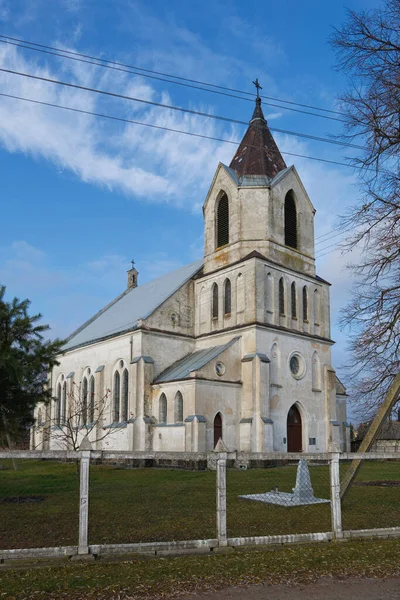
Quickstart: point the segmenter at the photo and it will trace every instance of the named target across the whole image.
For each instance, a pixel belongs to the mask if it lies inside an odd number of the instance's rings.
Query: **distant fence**
[[[400,537],[400,458],[392,453],[341,454],[335,453],[311,454],[211,452],[206,454],[100,451],[83,450],[78,452],[50,451],[0,451],[0,560],[31,557],[67,556],[131,552],[159,553],[197,548],[211,550],[217,547],[321,541],[359,537]],[[350,461],[355,458],[366,459],[343,503],[340,498],[340,481]]]

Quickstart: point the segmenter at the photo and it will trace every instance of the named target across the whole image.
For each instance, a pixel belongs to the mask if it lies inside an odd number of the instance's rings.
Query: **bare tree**
[[[400,367],[400,177],[399,160],[400,138],[400,0],[385,0],[379,9],[359,12],[349,11],[347,21],[341,29],[336,29],[331,41],[337,53],[339,69],[347,75],[349,84],[348,90],[340,99],[342,112],[346,121],[343,140],[362,142],[364,149],[357,158],[352,159],[353,164],[360,167],[361,200],[342,217],[342,226],[353,231],[343,246],[345,250],[360,249],[359,263],[350,265],[354,278],[354,292],[351,300],[342,313],[342,325],[349,327],[351,349],[355,359],[351,372],[354,396],[365,417],[375,412]]]
[[[85,384],[72,382],[71,392],[65,392],[58,397],[53,398],[53,414],[51,418],[43,419],[42,414],[44,407],[40,407],[37,419],[37,427],[42,427],[43,437],[39,444],[43,441],[53,440],[55,445],[61,449],[65,449],[77,451],[84,437],[88,436],[90,442],[94,445],[114,433],[117,429],[106,426],[110,413],[110,390],[103,396],[98,395]]]

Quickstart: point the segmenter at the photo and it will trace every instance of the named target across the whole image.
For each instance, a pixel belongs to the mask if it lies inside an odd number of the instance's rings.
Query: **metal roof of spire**
[[[261,107],[261,98],[257,95],[255,108],[247,130],[238,149],[229,166],[236,171],[238,178],[250,175],[263,175],[271,178],[275,177],[278,173],[286,168],[286,164],[281,154],[269,129]]]

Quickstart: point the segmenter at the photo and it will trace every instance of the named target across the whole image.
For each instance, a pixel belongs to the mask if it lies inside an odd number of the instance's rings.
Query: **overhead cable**
[[[216,93],[220,90],[224,90],[231,94],[224,94],[244,100],[253,100],[254,96],[252,93],[245,91],[183,77],[130,65],[123,63],[72,51],[48,45],[28,41],[0,34],[1,42],[6,43],[25,48],[50,54],[59,53],[54,55],[79,60],[79,57],[97,62],[90,64],[96,64],[107,68],[122,67],[115,70],[121,70],[130,69],[125,72],[131,72],[135,71],[143,76],[151,77],[151,74],[170,78],[169,83],[174,83],[185,82],[198,85],[187,85],[205,91]],[[332,114],[343,115],[338,111],[314,106],[264,95],[260,95],[262,99],[270,100],[293,106],[298,106]],[[271,106],[275,106],[281,108],[332,120],[345,122],[345,120],[325,115],[307,112],[293,108],[271,104]],[[240,96],[233,96],[232,92],[243,94],[252,98],[244,98]],[[160,77],[152,77],[156,79],[160,79]],[[198,87],[199,85],[207,87]]]
[[[248,122],[194,110],[144,99],[90,87],[63,81],[4,68],[0,68],[0,71],[7,73],[42,81],[48,82],[54,84],[73,88],[117,98],[136,102],[153,106],[186,113],[231,123],[249,126]],[[362,146],[347,143],[343,143],[336,140],[329,139],[298,132],[270,127],[269,129],[274,132],[313,140],[331,144],[364,150]]]
[[[32,99],[4,93],[0,93],[1,96],[28,102],[35,104],[61,109],[73,112],[89,115],[121,122],[143,126],[155,129],[162,130],[210,140],[215,141],[232,144],[239,146],[240,142],[229,140],[222,138],[175,129],[120,117],[85,110]],[[315,157],[286,151],[281,151],[277,150],[275,152],[296,157],[325,163],[350,168],[362,169],[362,167],[345,163]],[[275,151],[273,149],[269,149],[270,153]]]

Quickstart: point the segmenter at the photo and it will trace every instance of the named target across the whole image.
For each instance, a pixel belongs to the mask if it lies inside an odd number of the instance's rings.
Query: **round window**
[[[217,362],[215,368],[217,375],[220,376],[224,375],[224,374],[226,370],[225,365],[221,362]]]
[[[305,362],[302,356],[297,353],[295,353],[290,356],[289,360],[289,364],[290,370],[294,378],[300,379],[304,376],[306,369]]]
[[[294,375],[298,375],[298,374],[300,370],[300,365],[298,357],[295,355],[291,357],[290,362],[290,367],[291,371]]]
[[[124,361],[122,360],[120,360],[119,365],[120,368],[122,369],[124,365]]]

